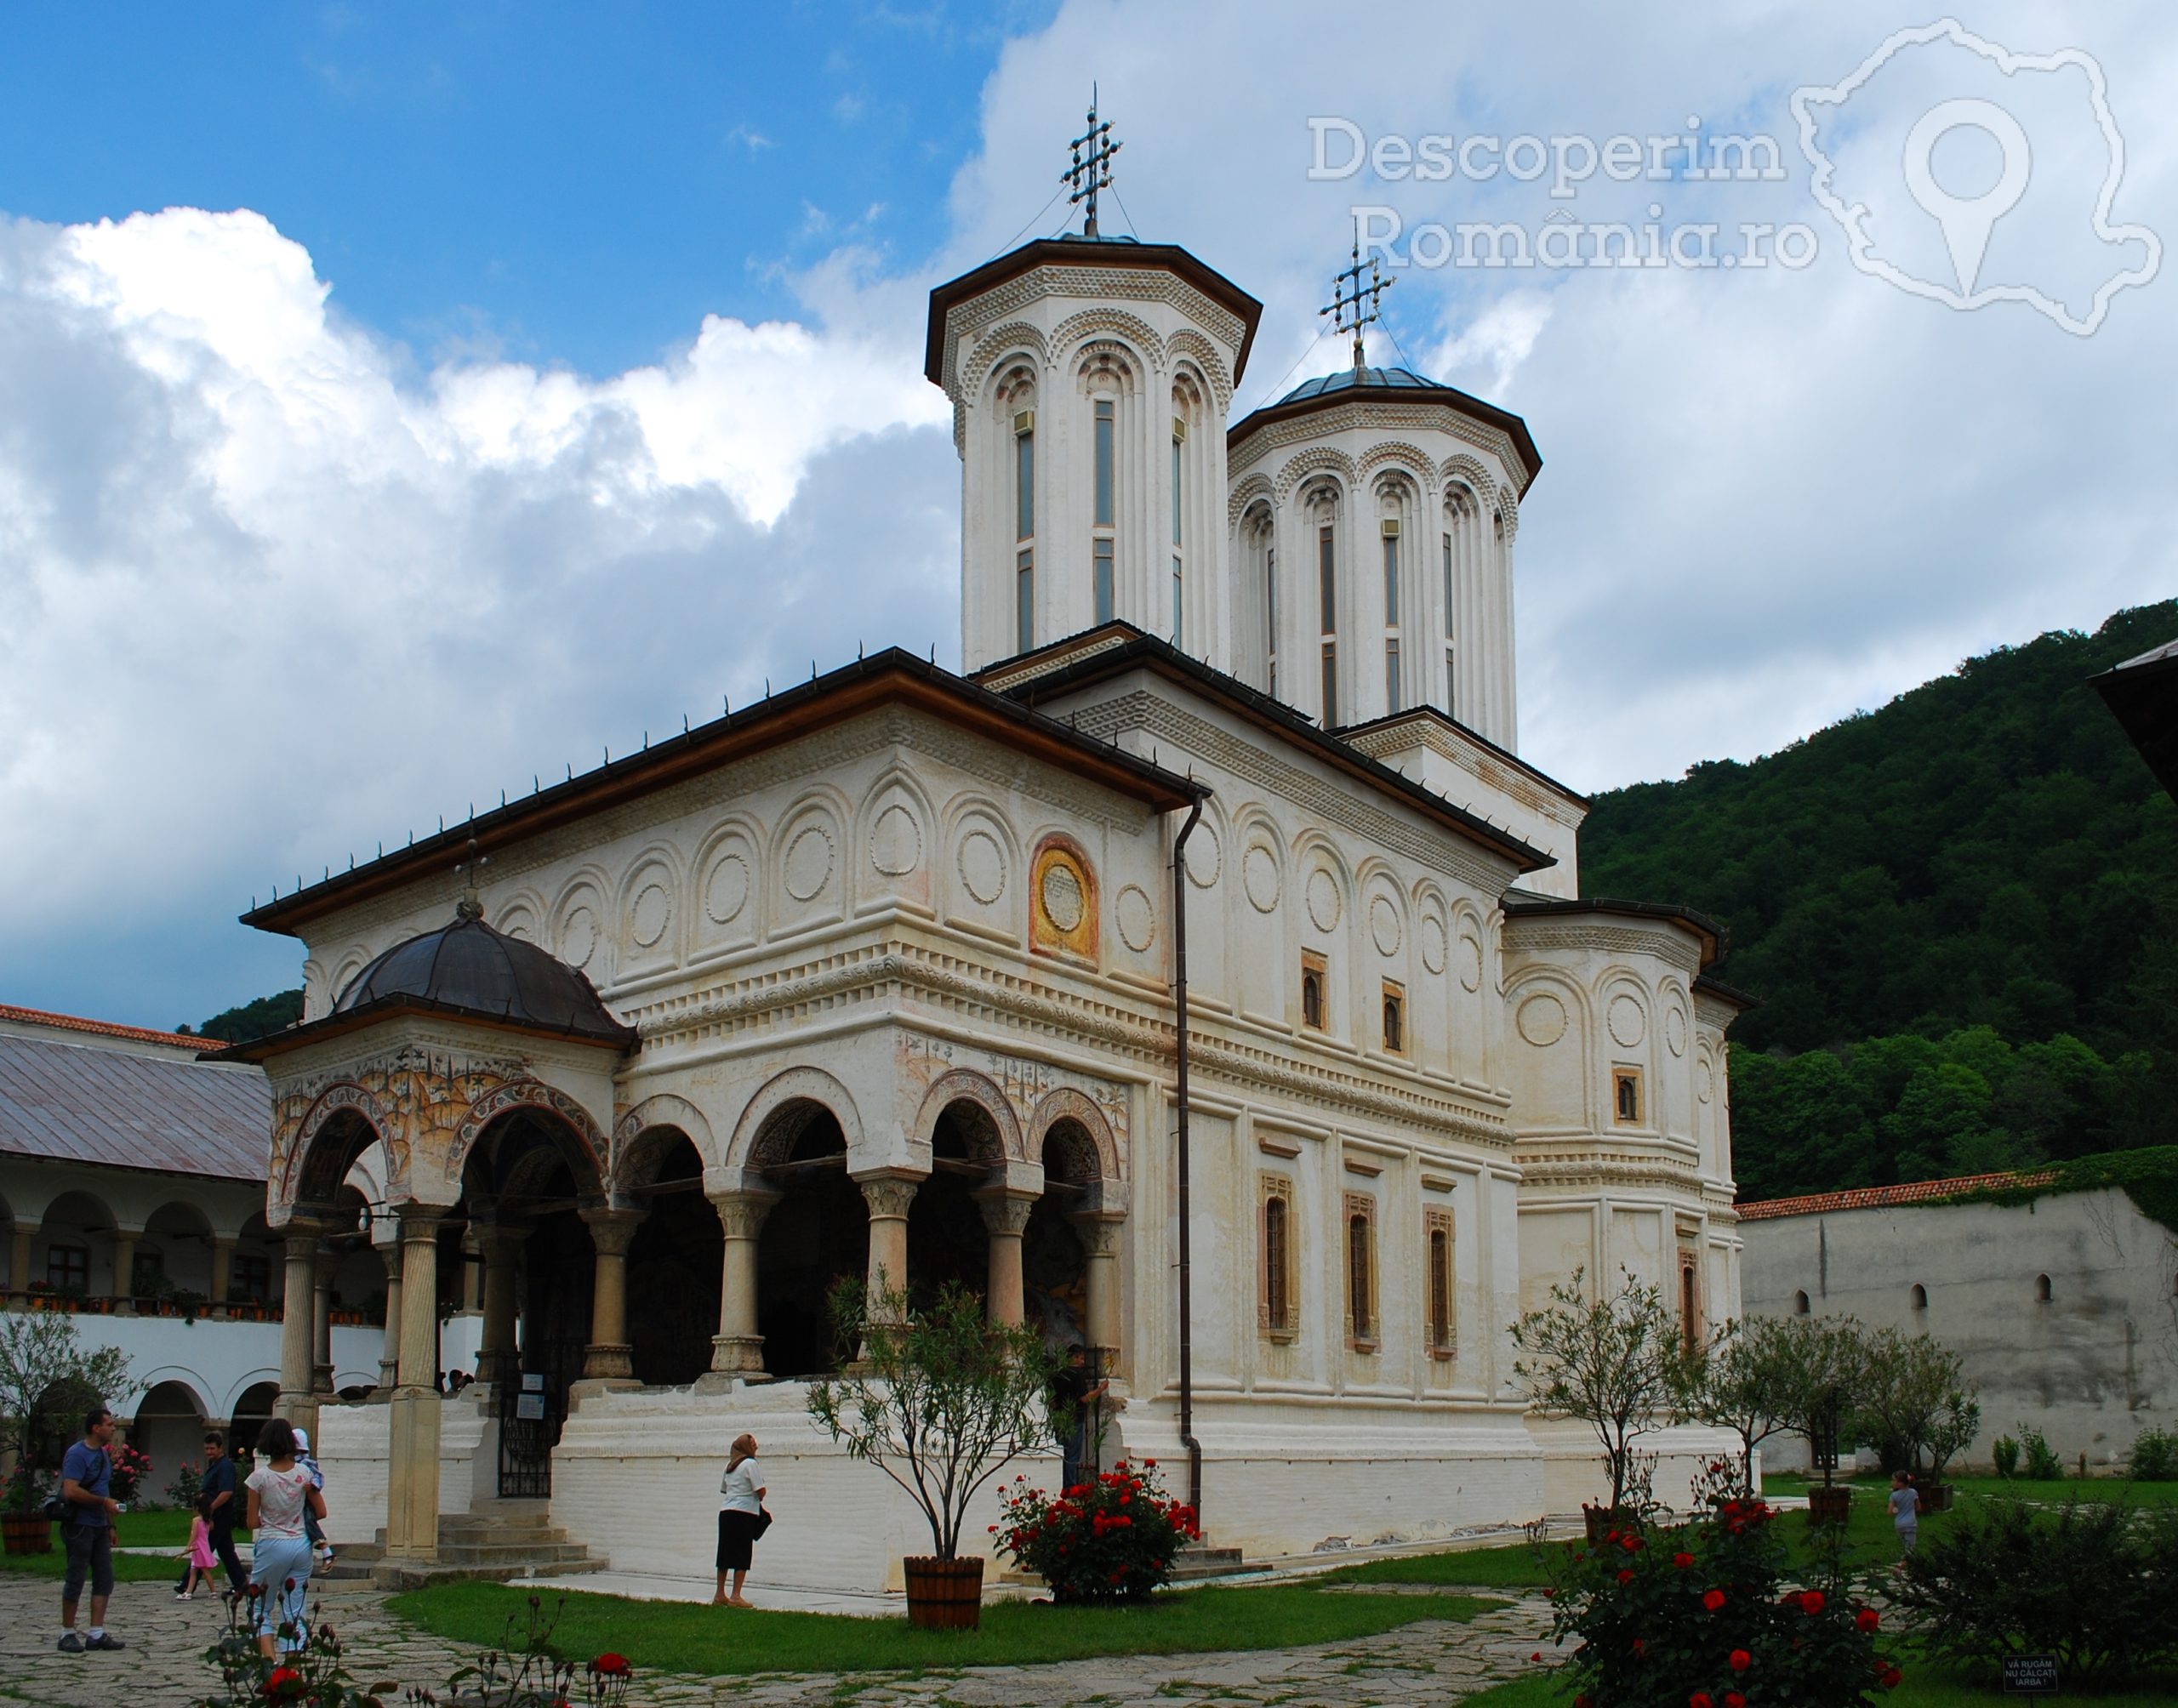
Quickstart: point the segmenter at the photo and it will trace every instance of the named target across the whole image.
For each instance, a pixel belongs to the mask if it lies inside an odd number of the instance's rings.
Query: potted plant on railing
[[[955,1283],[947,1285],[927,1308],[911,1308],[904,1295],[881,1284],[874,1295],[856,1280],[841,1281],[832,1291],[830,1307],[844,1368],[840,1375],[811,1383],[807,1410],[853,1458],[873,1463],[915,1500],[929,1526],[934,1552],[904,1559],[909,1622],[925,1629],[974,1628],[979,1622],[984,1558],[959,1553],[970,1504],[1002,1468],[1021,1455],[1053,1445],[1045,1403],[1052,1362],[1036,1330],[990,1323],[981,1298]]]
[[[32,1469],[40,1438],[68,1438],[89,1403],[128,1389],[128,1360],[111,1346],[86,1351],[80,1344],[74,1323],[63,1315],[8,1313],[0,1318],[0,1419],[6,1420],[6,1446],[14,1451],[16,1467],[6,1487],[5,1546],[9,1552],[49,1551],[50,1526],[38,1509],[46,1490]]]
[[[1588,1297],[1582,1269],[1567,1281],[1552,1285],[1548,1306],[1523,1316],[1509,1331],[1519,1354],[1513,1367],[1536,1410],[1587,1424],[1598,1437],[1609,1479],[1609,1502],[1602,1508],[1583,1503],[1584,1519],[1592,1540],[1639,1523],[1646,1500],[1634,1444],[1640,1436],[1667,1426],[1685,1415],[1692,1369],[1679,1328],[1659,1290],[1622,1271],[1621,1286],[1609,1296]]]

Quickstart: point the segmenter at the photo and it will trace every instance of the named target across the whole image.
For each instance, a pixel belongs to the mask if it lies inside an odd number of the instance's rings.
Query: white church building
[[[290,1318],[281,1403],[317,1421],[339,1536],[386,1528],[390,1563],[429,1564],[448,1517],[549,1497],[552,1523],[621,1570],[709,1574],[719,1471],[734,1435],[759,1436],[778,1519],[759,1561],[772,1581],[880,1586],[928,1541],[911,1506],[807,1419],[805,1378],[831,1368],[822,1295],[841,1275],[972,1283],[995,1313],[1098,1348],[1113,1384],[1113,1444],[1198,1480],[1208,1539],[1261,1557],[1565,1512],[1603,1486],[1593,1438],[1525,1412],[1505,1330],[1572,1272],[1659,1284],[1694,1331],[1739,1312],[1724,1034],[1743,1000],[1710,978],[1715,928],[1678,907],[1579,898],[1580,797],[1517,755],[1514,547],[1540,457],[1517,416],[1400,368],[1357,363],[1230,423],[1261,305],[1182,248],[1091,235],[1031,242],[932,293],[926,372],[951,400],[962,470],[962,675],[896,651],[876,654],[255,909],[246,922],[305,946],[305,1021],[231,1054],[264,1064],[274,1098],[265,1212],[297,1280],[359,1213],[342,1184],[372,1154],[379,1237],[398,1224],[397,1380],[361,1404],[314,1393],[305,1318]],[[465,1246],[482,1255],[481,1382],[454,1397],[433,1386],[444,1268]]]

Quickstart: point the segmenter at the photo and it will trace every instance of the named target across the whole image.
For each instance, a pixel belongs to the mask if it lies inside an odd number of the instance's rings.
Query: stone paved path
[[[747,1703],[759,1708],[1191,1708],[1191,1705],[1259,1705],[1259,1708],[1394,1708],[1452,1702],[1526,1671],[1548,1620],[1547,1603],[1531,1595],[1465,1625],[1425,1622],[1374,1637],[1288,1650],[1092,1660],[1060,1665],[981,1668],[905,1677],[894,1674],[762,1676],[719,1681],[652,1673],[641,1677],[630,1701],[645,1708],[703,1708]],[[201,1655],[224,1624],[215,1603],[177,1603],[159,1584],[118,1586],[109,1625],[130,1645],[121,1654],[58,1654],[57,1587],[51,1580],[0,1574],[0,1702],[71,1708],[185,1708],[215,1682]],[[377,1592],[359,1583],[322,1586],[323,1617],[340,1633],[358,1681],[439,1684],[470,1653],[391,1619]]]

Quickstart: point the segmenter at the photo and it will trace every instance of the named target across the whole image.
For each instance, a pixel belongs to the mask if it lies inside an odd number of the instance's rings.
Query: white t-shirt
[[[750,1457],[724,1474],[721,1482],[724,1510],[757,1514],[762,1510],[758,1491],[766,1486],[761,1468],[755,1458]]]
[[[304,1515],[312,1484],[309,1472],[299,1461],[285,1472],[274,1471],[268,1463],[253,1471],[244,1486],[259,1492],[259,1516],[254,1534],[261,1538],[298,1540],[305,1535]]]

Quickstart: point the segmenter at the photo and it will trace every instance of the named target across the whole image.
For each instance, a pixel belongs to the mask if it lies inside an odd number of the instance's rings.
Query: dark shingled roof
[[[521,1028],[624,1045],[636,1035],[611,1013],[585,976],[535,945],[497,931],[475,914],[465,911],[448,925],[398,943],[367,965],[339,995],[334,1008],[336,1018],[403,1003],[489,1018]]]
[[[43,1159],[255,1181],[265,1178],[271,1128],[271,1099],[265,1076],[254,1068],[212,1066],[61,1041],[0,1034],[0,1153]]]

